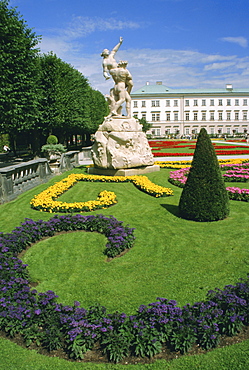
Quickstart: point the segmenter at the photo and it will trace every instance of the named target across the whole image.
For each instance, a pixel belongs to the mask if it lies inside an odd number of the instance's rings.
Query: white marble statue
[[[114,82],[114,87],[110,90],[110,94],[106,96],[109,106],[110,113],[99,127],[94,136],[95,141],[92,147],[92,156],[95,167],[103,169],[126,169],[150,166],[154,165],[154,159],[145,134],[142,130],[142,126],[137,119],[131,116],[131,99],[130,95],[133,85],[132,76],[127,68],[128,61],[121,61],[117,63],[114,57],[123,41],[121,36],[119,43],[113,48],[111,52],[108,49],[104,49],[101,55],[103,59],[102,65],[103,69],[103,74],[106,80],[112,78]],[[125,116],[122,115],[122,106],[125,102],[127,115]]]

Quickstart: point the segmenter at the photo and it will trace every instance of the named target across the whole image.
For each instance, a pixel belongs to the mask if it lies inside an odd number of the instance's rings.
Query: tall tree
[[[102,123],[104,115],[107,113],[107,106],[103,95],[98,91],[93,90],[90,86],[87,79],[77,70],[69,64],[63,61],[51,52],[40,56],[40,88],[42,92],[40,104],[40,118],[43,129],[43,133],[46,135],[53,133],[59,137],[61,143],[68,135],[77,134],[90,136],[91,133],[95,132],[99,124]]]
[[[38,49],[35,48],[39,42],[39,38],[27,25],[15,8],[9,8],[9,0],[0,0],[0,68],[1,72],[0,81],[0,131],[3,133],[9,133],[12,139],[21,131],[34,128],[37,124],[38,120],[38,98],[39,94],[37,86],[38,67],[37,62]]]
[[[184,218],[196,221],[215,221],[223,219],[227,217],[229,213],[229,200],[225,185],[214,148],[206,130],[202,128],[198,136],[193,159],[188,177],[180,198],[179,206],[180,216]]]

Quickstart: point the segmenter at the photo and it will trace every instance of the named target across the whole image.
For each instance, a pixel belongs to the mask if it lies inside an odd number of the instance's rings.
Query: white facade
[[[135,92],[131,93],[132,101],[132,115],[138,118],[145,118],[147,122],[152,123],[152,128],[146,133],[158,137],[163,137],[174,134],[183,135],[188,135],[197,134],[202,127],[206,128],[207,132],[214,135],[234,135],[239,134],[246,135],[249,131],[249,89],[233,89],[233,86],[229,84],[223,89],[184,89],[186,90],[169,89],[160,82],[155,85],[147,84]]]

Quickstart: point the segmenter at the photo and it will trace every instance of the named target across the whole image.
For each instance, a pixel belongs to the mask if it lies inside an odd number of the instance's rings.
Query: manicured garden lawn
[[[227,219],[211,223],[199,223],[178,218],[178,205],[181,189],[168,182],[169,169],[160,169],[162,171],[148,174],[148,178],[156,184],[172,188],[175,196],[163,198],[154,198],[140,191],[132,183],[90,183],[80,182],[59,198],[68,202],[96,199],[97,194],[102,190],[114,191],[117,196],[118,203],[112,207],[89,214],[101,213],[107,216],[112,215],[135,229],[136,240],[133,248],[123,256],[107,263],[103,252],[106,240],[103,235],[83,232],[68,233],[41,241],[28,250],[22,259],[28,264],[32,280],[38,282],[37,291],[54,290],[59,296],[59,302],[72,305],[74,300],[80,301],[82,306],[87,307],[98,302],[108,308],[108,312],[120,311],[129,314],[135,313],[139,305],[154,302],[158,296],[176,300],[180,306],[205,299],[207,291],[216,287],[222,288],[227,284],[234,284],[242,277],[246,277],[248,273],[249,258],[248,245],[249,204],[245,202],[230,201],[231,212]],[[81,369],[130,369],[244,369],[249,366],[248,352],[249,342],[215,350],[204,356],[185,357],[167,364],[164,360],[148,365],[122,365],[70,363],[55,358],[46,358],[1,339],[3,350],[0,355],[3,359],[4,369]],[[31,210],[29,203],[32,198],[53,183],[68,175],[67,173],[54,178],[49,182],[27,192],[11,202],[0,206],[1,215],[0,228],[1,232],[9,232],[27,217],[36,220],[41,219],[48,220],[53,214]],[[79,173],[84,169],[75,169],[73,173]],[[234,183],[226,183],[226,186],[238,186]],[[243,188],[249,188],[249,183],[243,183]]]

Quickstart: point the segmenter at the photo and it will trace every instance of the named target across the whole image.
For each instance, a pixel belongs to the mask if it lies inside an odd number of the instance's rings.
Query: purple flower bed
[[[17,256],[24,248],[46,236],[51,236],[59,231],[78,230],[99,231],[108,237],[107,249],[112,250],[116,246],[119,251],[121,243],[123,248],[130,248],[134,242],[133,229],[124,226],[113,217],[109,218],[100,215],[94,216],[68,215],[66,216],[56,216],[47,221],[35,221],[28,219],[21,225],[8,234],[0,234],[0,329],[6,331],[12,338],[17,333],[21,334],[28,346],[33,342],[43,346],[50,350],[61,348],[72,358],[76,359],[83,358],[85,352],[90,349],[98,342],[103,352],[107,354],[110,361],[118,362],[126,355],[146,356],[151,357],[160,351],[164,345],[175,351],[187,352],[195,342],[203,348],[208,349],[217,346],[221,335],[234,335],[245,325],[249,325],[249,278],[242,280],[235,285],[228,285],[222,290],[218,289],[208,292],[206,301],[188,305],[182,308],[178,307],[176,301],[158,297],[156,302],[140,306],[135,314],[131,316],[117,312],[108,314],[103,306],[93,306],[87,309],[81,308],[79,302],[75,302],[73,306],[65,306],[55,301],[57,297],[53,291],[39,293],[30,287],[26,267]]]

